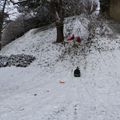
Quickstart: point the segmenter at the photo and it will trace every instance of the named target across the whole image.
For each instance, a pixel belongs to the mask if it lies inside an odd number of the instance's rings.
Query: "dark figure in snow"
[[[79,68],[78,66],[74,71],[74,77],[80,77],[81,75]]]

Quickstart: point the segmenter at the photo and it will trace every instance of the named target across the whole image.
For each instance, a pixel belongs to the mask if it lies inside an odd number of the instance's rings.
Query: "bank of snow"
[[[113,40],[109,38],[97,38],[93,41],[97,41],[94,46],[90,48],[90,53],[86,55],[86,51],[80,51],[83,46],[82,44],[76,54],[76,50],[69,53],[71,54],[65,54],[66,47],[60,44],[54,44],[55,39],[56,35],[55,28],[41,32],[37,33],[36,34],[36,30],[32,30],[26,34],[22,37],[3,48],[0,54],[3,55],[20,54],[22,53],[32,55],[36,57],[36,59],[29,67],[25,68],[8,67],[4,68],[0,68],[0,120],[64,120],[119,120],[120,118],[120,62],[119,37]],[[73,78],[73,70],[77,67],[75,66],[79,66],[81,70],[81,78]],[[59,83],[60,80],[64,80],[64,84]],[[96,45],[99,49],[96,49]]]

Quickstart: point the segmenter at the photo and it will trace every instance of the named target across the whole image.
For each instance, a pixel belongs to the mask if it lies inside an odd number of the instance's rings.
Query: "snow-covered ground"
[[[55,41],[56,33],[55,29],[53,28],[48,30],[36,33],[36,30],[32,30],[20,38],[15,41],[4,47],[0,53],[2,55],[20,54],[22,53],[32,55],[36,57],[36,59],[30,66],[26,68],[8,67],[4,68],[0,68],[0,120],[120,120],[120,51],[120,47],[119,42],[120,36],[114,39],[100,37],[94,40],[96,45],[94,46],[90,48],[90,53],[86,55],[86,52],[80,51],[82,47],[82,44],[75,55],[73,50],[68,54],[65,53],[66,47],[60,44],[52,43]],[[75,66],[79,66],[81,71],[81,78],[73,78],[73,70],[77,67]],[[59,83],[60,79],[64,81],[64,83]]]

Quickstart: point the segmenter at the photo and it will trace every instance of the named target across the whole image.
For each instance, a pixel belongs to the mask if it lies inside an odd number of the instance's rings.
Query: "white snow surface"
[[[22,53],[32,55],[36,57],[36,59],[29,67],[23,68],[12,67],[0,68],[0,120],[120,120],[120,63],[119,36],[113,40],[109,38],[105,38],[99,37],[99,39],[95,39],[99,45],[99,46],[103,48],[103,51],[98,51],[93,47],[91,52],[85,56],[80,53],[79,56],[75,55],[74,56],[69,54],[67,55],[61,60],[62,54],[65,49],[63,45],[54,43],[56,36],[56,32],[55,28],[53,28],[48,30],[36,33],[36,29],[30,31],[20,38],[3,48],[0,54],[3,55],[19,54]],[[73,72],[77,65],[79,66],[81,71],[81,78],[73,78]],[[62,80],[66,83],[60,83],[59,80]]]

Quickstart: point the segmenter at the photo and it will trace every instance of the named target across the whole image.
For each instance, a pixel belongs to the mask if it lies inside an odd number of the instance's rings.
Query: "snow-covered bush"
[[[76,36],[80,36],[81,40],[85,40],[88,39],[89,32],[88,29],[89,20],[83,15],[82,15],[75,17],[66,19],[65,22],[65,31],[64,29],[65,33],[65,37],[66,37],[71,34],[74,34]]]
[[[105,19],[95,17],[93,16],[89,16],[89,20],[90,20],[88,27],[89,34],[89,38],[87,39],[92,39],[98,36],[104,37],[108,36],[107,37],[112,35],[113,33],[111,29],[110,28],[107,23],[108,21],[103,20]]]

